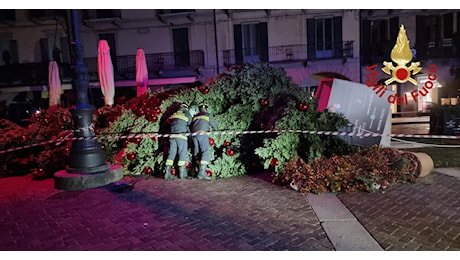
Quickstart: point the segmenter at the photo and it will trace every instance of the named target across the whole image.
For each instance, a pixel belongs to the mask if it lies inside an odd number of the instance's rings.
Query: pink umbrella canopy
[[[136,54],[136,78],[137,92],[137,96],[140,96],[147,92],[148,84],[148,73],[146,60],[144,51],[142,48],[138,48]]]
[[[49,90],[49,107],[61,105],[60,104],[60,100],[62,92],[61,82],[60,80],[59,73],[59,69],[56,61],[50,61],[49,64],[48,72],[49,72],[48,78]]]
[[[104,98],[105,105],[113,105],[114,103],[115,86],[114,81],[114,76],[113,65],[111,59],[110,53],[110,49],[106,40],[100,40],[98,47],[98,75],[101,88]]]

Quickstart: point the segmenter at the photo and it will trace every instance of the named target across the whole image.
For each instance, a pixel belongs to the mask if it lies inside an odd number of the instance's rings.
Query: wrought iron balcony
[[[225,66],[245,62],[260,61],[272,63],[296,61],[333,59],[338,58],[349,58],[353,57],[353,41],[345,41],[332,46],[340,46],[329,50],[320,51],[313,48],[316,46],[302,45],[288,45],[269,47],[268,50],[268,60],[264,60],[263,50],[258,49],[223,50],[223,61]],[[239,57],[241,58],[234,58]]]
[[[186,74],[182,76],[189,76],[190,72],[200,67],[204,66],[204,52],[201,50],[193,50],[188,52],[171,52],[165,53],[145,54],[147,66],[149,73],[149,78],[154,78],[161,77],[167,71],[181,71]],[[115,80],[134,80],[136,71],[135,69],[136,63],[136,55],[127,55],[125,56],[117,56],[115,60],[112,60],[114,70]],[[84,61],[88,69],[89,81],[97,81],[97,57],[92,58],[85,58]]]
[[[422,60],[431,59],[443,59],[456,58],[460,57],[460,48],[456,48],[454,44],[451,39],[445,39],[438,42],[432,42],[420,43],[415,46],[415,51],[416,51],[414,59],[418,61]],[[372,47],[368,49],[363,49],[362,58],[363,65],[380,64],[384,61],[388,61],[391,59],[390,56],[394,43],[389,42],[385,42],[378,45],[370,46]]]
[[[458,57],[459,52],[460,51],[455,48],[454,43],[451,39],[443,39],[443,40],[436,42],[429,42],[424,45],[419,52],[418,50],[417,53],[417,58],[422,59],[434,59],[447,58]]]
[[[146,54],[147,67],[149,72],[149,78],[156,78],[172,76],[185,76],[196,75],[195,70],[204,66],[204,52],[201,50],[193,50],[186,53],[175,52],[163,53]],[[19,86],[44,85],[48,84],[48,62],[40,63],[12,64],[0,66],[0,87]],[[135,80],[136,68],[135,70],[136,59],[136,55],[127,55],[125,56],[118,56],[113,60],[115,80]],[[88,81],[93,82],[98,81],[98,72],[97,57],[92,57],[83,59],[88,69]],[[63,63],[59,65],[61,80],[64,83],[70,83],[72,79],[72,69],[70,64]]]

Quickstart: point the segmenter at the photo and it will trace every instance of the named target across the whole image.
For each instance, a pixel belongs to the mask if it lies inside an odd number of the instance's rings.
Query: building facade
[[[242,63],[259,61],[282,67],[293,80],[303,88],[315,87],[322,78],[339,78],[363,83],[367,81],[368,66],[390,60],[390,54],[401,24],[405,26],[408,37],[416,54],[413,59],[421,62],[423,69],[417,76],[419,85],[395,84],[387,86],[401,94],[412,91],[414,87],[420,88],[428,78],[427,64],[434,64],[438,67],[436,87],[430,92],[430,96],[418,102],[393,106],[393,113],[425,111],[429,102],[439,103],[442,98],[456,97],[456,90],[440,91],[454,88],[456,69],[459,65],[457,55],[458,38],[457,34],[460,18],[458,10],[308,10],[254,10],[212,10],[168,9],[152,10],[105,10],[79,10],[80,37],[83,44],[92,100],[98,107],[102,102],[97,76],[97,48],[99,40],[105,39],[109,44],[115,74],[116,96],[129,95],[129,91],[135,92],[135,56],[137,48],[142,48],[146,54],[150,88],[200,85],[231,66]],[[62,83],[70,104],[72,104],[71,83],[72,76],[70,43],[72,39],[72,20],[69,10],[0,10],[0,49],[2,56],[0,63],[0,84],[1,98],[9,110],[10,105],[25,100],[35,106],[46,106],[48,63],[51,59],[58,61]],[[380,71],[379,81],[390,77]]]

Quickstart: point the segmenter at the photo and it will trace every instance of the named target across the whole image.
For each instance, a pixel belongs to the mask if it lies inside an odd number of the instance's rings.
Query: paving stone
[[[382,251],[381,247],[359,223],[355,221],[349,221],[345,223],[342,221],[327,221],[322,224],[327,234],[334,246],[337,251]]]
[[[327,193],[321,194],[307,194],[307,197],[310,204],[321,222],[326,221],[344,221],[357,220],[344,205],[337,199],[335,195]]]
[[[458,248],[460,243],[452,239],[459,234],[457,222],[460,218],[460,210],[451,209],[460,196],[460,182],[458,178],[439,173],[435,171],[432,175],[433,184],[427,185],[421,182],[396,184],[386,189],[384,193],[377,192],[373,193],[360,192],[341,194],[337,196],[366,228],[385,250],[417,250],[421,251],[432,250],[448,250],[453,247]],[[399,218],[387,210],[394,209],[396,204],[401,212],[409,212],[412,218]],[[373,214],[363,210],[368,205],[372,205],[376,208]],[[413,239],[407,245],[400,241],[405,235]],[[433,241],[443,241],[441,248],[435,246]],[[380,216],[378,222],[373,216]],[[385,200],[380,198],[385,195]]]
[[[247,176],[209,182],[202,182],[195,180],[184,180],[167,182],[159,178],[138,179],[132,192],[116,193],[105,187],[76,191],[55,190],[53,180],[34,181],[28,176],[5,178],[1,180],[4,188],[0,190],[0,231],[0,250],[7,251],[54,250],[70,250],[85,251],[90,250],[117,251],[121,250],[196,251],[251,250],[295,251],[310,250],[332,251],[336,250],[330,240],[307,196],[291,189],[277,186],[263,179]],[[458,178],[434,172],[430,175],[432,184],[421,182],[393,185],[383,192],[359,192],[328,195],[336,199],[337,205],[342,205],[372,236],[384,250],[394,251],[409,250],[435,250],[460,251],[460,182]],[[425,229],[425,236],[417,235]]]

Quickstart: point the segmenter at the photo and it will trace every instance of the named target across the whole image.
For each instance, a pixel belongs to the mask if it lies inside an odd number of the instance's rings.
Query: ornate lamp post
[[[123,177],[120,165],[110,165],[105,162],[105,156],[100,145],[96,139],[93,126],[93,114],[96,108],[89,103],[88,94],[88,89],[89,85],[87,77],[87,69],[83,61],[84,52],[79,35],[79,19],[78,10],[72,10],[71,13],[73,32],[73,42],[71,43],[73,70],[74,68],[74,77],[72,83],[73,87],[77,92],[77,103],[75,108],[71,110],[73,118],[75,140],[73,142],[71,147],[67,169],[58,172],[54,174],[55,184],[55,188],[67,190],[78,190],[102,186],[118,180]]]
[[[71,44],[74,74],[72,84],[77,93],[77,103],[76,108],[71,110],[74,122],[74,136],[79,139],[73,141],[69,159],[69,164],[67,171],[71,173],[91,173],[106,170],[110,167],[105,162],[105,158],[98,142],[95,138],[92,115],[96,109],[89,103],[88,94],[88,89],[89,85],[87,77],[87,69],[83,61],[84,50],[79,38],[79,21],[78,10],[72,10],[73,40]]]

